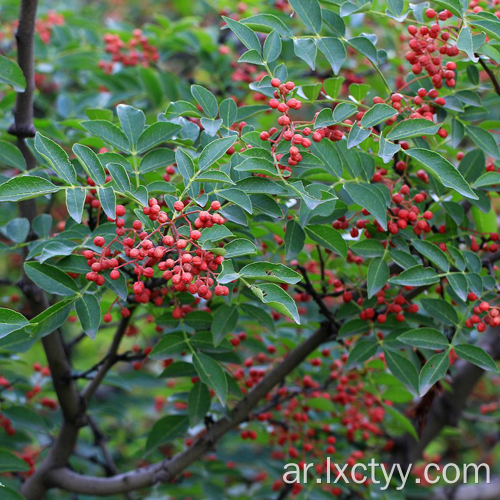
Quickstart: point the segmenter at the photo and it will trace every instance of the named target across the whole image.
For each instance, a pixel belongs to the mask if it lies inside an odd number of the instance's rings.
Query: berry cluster
[[[406,58],[412,65],[412,72],[416,75],[420,75],[424,70],[431,79],[434,86],[437,89],[441,88],[444,81],[448,87],[454,87],[456,83],[455,76],[456,63],[449,62],[444,65],[442,59],[444,55],[451,57],[458,55],[459,51],[456,45],[449,44],[450,34],[437,22],[429,27],[425,26],[418,28],[412,24],[408,28],[408,32],[410,36],[409,46],[410,50],[406,54]],[[443,11],[438,14],[432,9],[427,9],[426,14],[430,20],[438,16],[440,20],[445,20],[453,16],[449,11]]]
[[[473,307],[472,314],[470,318],[467,319],[465,324],[467,328],[476,328],[478,332],[484,332],[488,325],[494,327],[500,326],[500,309],[496,306],[491,305],[489,302],[483,301],[478,305]],[[473,301],[477,300],[477,296],[471,292],[468,294],[468,299]]]
[[[52,10],[50,10],[46,15],[45,19],[41,18],[36,20],[36,31],[39,35],[43,43],[48,44],[50,41],[52,34],[52,30],[54,26],[60,26],[64,25],[64,19],[63,15],[59,14]]]
[[[282,113],[277,122],[282,129],[275,139],[270,138],[278,132],[278,129],[274,127],[267,131],[261,132],[260,139],[272,143],[272,147],[271,151],[274,155],[281,140],[283,140],[291,143],[287,165],[279,164],[280,169],[291,172],[291,167],[299,164],[303,159],[299,145],[307,150],[312,143],[308,136],[312,135],[312,140],[318,142],[325,137],[326,133],[317,131],[313,133],[310,127],[306,126],[299,130],[298,128],[306,122],[293,121],[289,114],[290,110],[300,110],[302,105],[300,101],[293,97],[286,97],[291,93],[295,87],[295,83],[291,81],[283,83],[277,78],[273,78],[270,83],[275,89],[274,96],[269,102],[270,109],[275,109]],[[284,154],[275,154],[278,162],[283,158]]]
[[[105,51],[111,55],[111,61],[103,60],[99,61],[99,67],[107,73],[112,73],[116,63],[120,63],[126,66],[135,66],[139,65],[147,67],[155,63],[159,60],[159,54],[157,48],[151,45],[148,39],[140,29],[135,29],[132,34],[132,38],[126,42],[119,35],[109,34],[105,34],[103,38],[105,45]]]
[[[410,198],[410,190],[409,186],[405,184],[400,188],[399,192],[392,195],[392,199],[393,205],[388,213],[390,218],[388,225],[388,230],[390,234],[395,235],[401,230],[405,229],[409,226],[413,226],[413,232],[417,235],[424,233],[428,233],[432,230],[429,222],[433,217],[433,213],[427,210],[422,213],[418,205],[422,203],[426,200],[427,196],[426,192],[419,192]],[[376,219],[370,220],[362,217],[367,217],[371,215],[365,208],[355,214],[347,220],[346,216],[342,216],[332,223],[333,228],[339,230],[348,230],[351,226],[350,235],[354,238],[358,237],[361,230],[365,230],[365,236],[370,239],[371,235],[367,228],[368,223],[372,223],[378,232],[385,232]],[[376,182],[381,182],[383,174],[387,174],[387,170],[381,169],[378,173],[378,177],[373,179]],[[427,174],[423,170],[421,174],[416,174],[424,180],[427,179]],[[407,168],[405,164],[402,168]]]
[[[168,293],[186,291],[208,301],[213,294],[222,296],[230,293],[226,286],[217,285],[211,290],[215,282],[216,272],[224,259],[222,247],[205,251],[197,242],[201,237],[201,229],[224,224],[224,218],[216,212],[222,207],[218,201],[212,201],[209,210],[188,210],[189,201],[176,201],[173,206],[174,212],[171,216],[163,209],[167,205],[152,197],[147,206],[142,209],[144,214],[158,226],[150,232],[144,230],[142,221],[134,219],[131,227],[127,229],[125,220],[126,208],[122,205],[116,206],[116,219],[107,219],[116,224],[116,236],[108,243],[103,236],[96,236],[93,242],[101,251],[87,250],[83,252],[91,271],[87,273],[86,279],[101,286],[105,283],[104,271],[110,271],[109,276],[113,281],[119,279],[123,272],[130,277],[135,276],[132,287],[134,301],[138,303],[147,303],[152,301],[159,307]],[[173,316],[178,319],[186,314],[186,308],[178,306],[173,311]],[[131,312],[123,306],[120,313],[125,317]],[[112,321],[110,312],[104,315],[104,321]],[[165,284],[171,282],[170,288]]]
[[[4,429],[5,433],[10,436],[11,436],[15,435],[16,431],[12,424],[11,420],[3,415],[1,413],[0,415],[0,427]]]

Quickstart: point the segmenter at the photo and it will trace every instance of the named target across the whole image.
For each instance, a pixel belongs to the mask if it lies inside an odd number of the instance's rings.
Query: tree
[[[3,94],[0,149],[3,252],[0,319],[0,351],[5,362],[0,371],[0,468],[6,499],[97,498],[203,498],[216,497],[307,498],[498,498],[500,479],[455,486],[452,492],[424,468],[426,464],[495,464],[498,414],[499,305],[497,216],[500,155],[498,142],[500,13],[494,5],[441,0],[426,4],[295,1],[215,10],[198,4],[151,16],[146,4],[140,17],[151,19],[140,29],[132,29],[133,13],[126,8],[111,32],[93,22],[104,5],[78,5],[63,14],[38,9],[37,0],[22,0],[17,27],[14,20],[15,3],[6,5],[6,30],[16,28],[16,45],[7,37],[0,60],[0,83]],[[412,483],[402,488],[396,476],[386,486],[351,473],[351,482],[321,482],[333,460],[351,472],[373,460],[412,468]],[[295,463],[310,482],[286,482],[284,464]]]

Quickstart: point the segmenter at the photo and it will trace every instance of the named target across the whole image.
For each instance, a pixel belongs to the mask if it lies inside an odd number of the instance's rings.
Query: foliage
[[[86,3],[49,11],[49,2],[41,2],[35,34],[35,137],[19,137],[29,148],[19,148],[9,131],[17,93],[27,88],[22,69],[15,63],[17,2],[4,2],[0,40],[0,167],[2,279],[0,402],[0,436],[2,481],[12,496],[37,480],[37,471],[68,413],[69,399],[59,384],[72,386],[90,405],[77,414],[87,420],[68,463],[75,472],[89,476],[112,475],[170,458],[176,474],[152,489],[153,480],[141,485],[141,498],[273,498],[280,494],[372,498],[401,498],[422,492],[423,484],[387,494],[373,485],[283,485],[283,464],[294,461],[319,464],[312,474],[322,474],[327,455],[339,463],[378,460],[391,462],[403,440],[410,445],[425,426],[428,409],[449,389],[464,360],[490,373],[474,398],[468,400],[469,414],[498,416],[496,355],[484,338],[500,326],[496,261],[500,258],[497,230],[500,110],[500,15],[493,3],[444,0],[414,4],[401,1],[262,0],[236,6],[201,2],[121,6]],[[476,448],[459,456],[459,461],[475,461],[490,449],[472,438],[490,431],[479,419],[460,428]],[[62,338],[71,371],[60,378],[48,342],[55,336]],[[186,463],[180,452],[201,443],[215,421],[216,447]],[[424,461],[451,453],[453,437],[433,442]],[[94,490],[63,488],[47,492],[47,498],[72,498],[71,490],[95,499]],[[121,498],[116,489],[105,498]],[[44,308],[34,305],[47,296]]]

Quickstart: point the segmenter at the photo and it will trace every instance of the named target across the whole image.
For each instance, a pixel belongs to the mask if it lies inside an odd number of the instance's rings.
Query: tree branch
[[[392,458],[395,463],[407,464],[416,462],[422,455],[428,444],[436,438],[445,426],[456,426],[469,396],[480,379],[484,375],[485,371],[479,367],[468,362],[461,360],[456,364],[456,373],[451,383],[451,389],[435,399],[429,411],[426,425],[418,442],[410,435],[406,435],[402,440],[396,441],[396,448]],[[488,327],[478,345],[487,351],[495,359],[500,358],[500,346],[498,340],[498,328]]]
[[[316,348],[336,334],[336,329],[326,321],[321,327],[302,343],[289,353],[287,357],[277,366],[251,391],[233,408],[230,419],[225,418],[218,421],[197,441],[189,448],[179,453],[170,459],[136,470],[109,478],[91,477],[78,474],[66,468],[49,471],[47,475],[47,481],[50,486],[58,487],[70,492],[101,496],[111,495],[128,492],[170,480],[175,477],[208,451],[229,431],[245,420],[261,399],[313,352]]]
[[[479,58],[479,62],[482,67],[487,74],[491,81],[496,93],[500,96],[500,84],[498,80],[494,74],[483,59],[477,54],[474,55]]]
[[[33,122],[33,105],[35,85],[34,40],[35,26],[38,0],[22,0],[20,9],[19,22],[16,32],[17,50],[17,55],[18,63],[23,72],[26,82],[26,88],[24,92],[17,92],[16,101],[14,112],[14,122],[9,129],[9,133],[18,137],[18,139],[24,143],[24,138],[34,136],[36,132]]]

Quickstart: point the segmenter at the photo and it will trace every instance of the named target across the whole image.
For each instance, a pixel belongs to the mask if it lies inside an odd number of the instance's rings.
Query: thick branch
[[[325,322],[317,331],[297,347],[250,392],[232,410],[230,419],[223,419],[214,424],[207,433],[189,448],[181,452],[170,459],[147,467],[109,478],[91,477],[78,474],[68,469],[60,469],[49,472],[47,480],[50,485],[72,492],[100,496],[104,496],[127,492],[146,487],[172,479],[211,449],[219,440],[222,436],[245,420],[261,399],[277,385],[316,349],[324,342],[337,332],[330,324]]]
[[[396,452],[392,461],[405,464],[414,463],[420,459],[425,449],[440,433],[445,426],[456,426],[469,396],[480,379],[485,374],[484,370],[468,362],[461,360],[456,363],[456,373],[451,384],[451,390],[446,392],[434,400],[427,417],[427,424],[418,443],[409,435],[397,444]],[[478,345],[486,350],[495,359],[500,358],[500,346],[498,340],[498,328],[489,327],[483,335]]]
[[[36,131],[33,122],[33,99],[35,87],[34,38],[36,16],[38,0],[22,0],[21,4],[18,27],[16,31],[17,49],[17,55],[18,63],[23,72],[26,82],[26,90],[17,94],[14,115],[15,120],[13,125],[9,128],[9,133],[15,135],[21,140],[27,137],[33,137]]]

